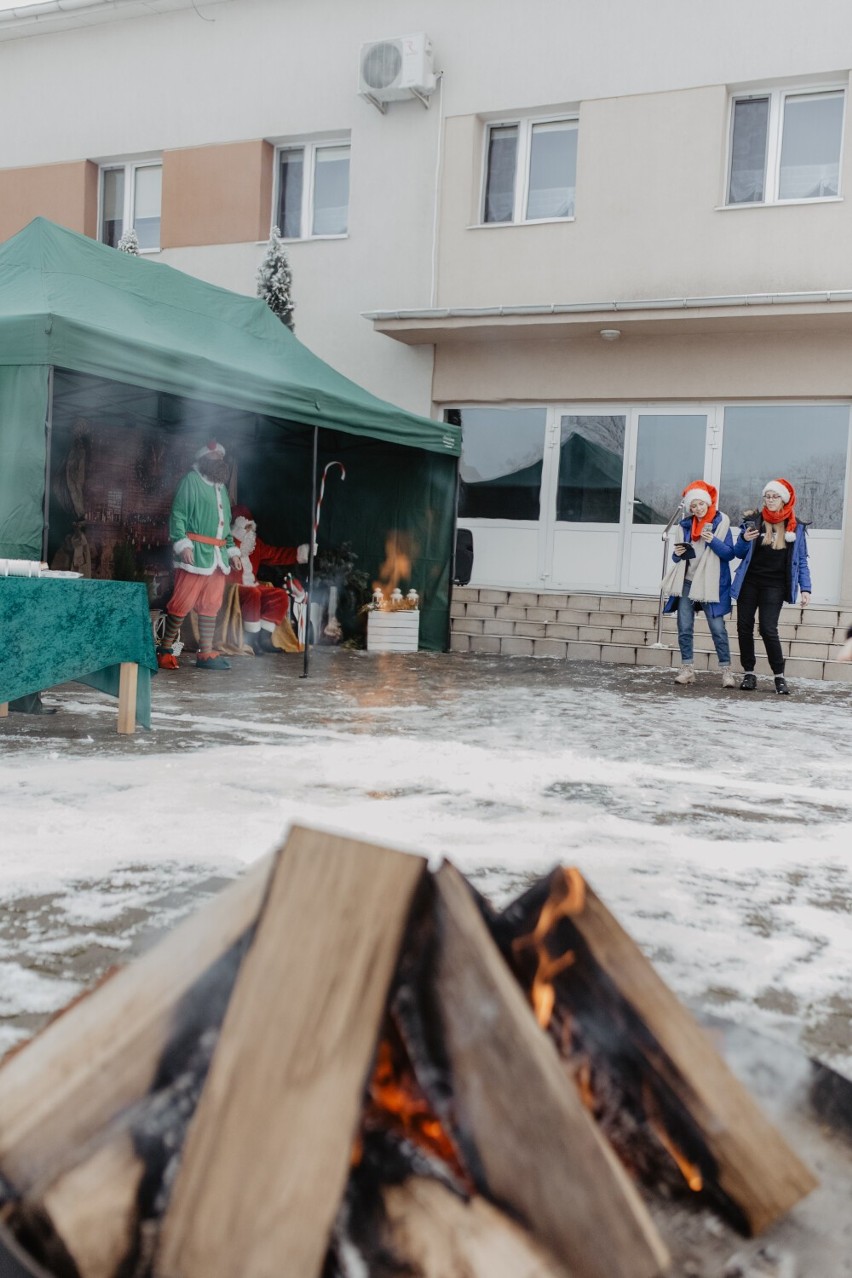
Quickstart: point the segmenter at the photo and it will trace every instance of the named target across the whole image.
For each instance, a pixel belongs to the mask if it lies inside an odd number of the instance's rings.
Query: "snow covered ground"
[[[63,713],[39,719],[14,714],[0,721],[0,1051],[24,1037],[106,967],[137,952],[203,897],[281,841],[291,822],[310,824],[452,860],[498,905],[558,862],[578,865],[678,993],[694,1006],[785,1035],[852,1076],[852,686],[803,682],[790,698],[777,698],[766,683],[755,695],[721,690],[716,675],[702,675],[694,688],[674,689],[669,672],[540,660],[437,655],[385,656],[320,649],[308,680],[300,680],[301,657],[236,658],[230,674],[183,670],[154,679],[154,729],[124,739],[115,733],[115,703],[75,683],[47,696]]]

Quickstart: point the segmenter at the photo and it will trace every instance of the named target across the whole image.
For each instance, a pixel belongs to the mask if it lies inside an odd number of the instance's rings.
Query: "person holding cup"
[[[755,615],[773,676],[776,694],[788,695],[790,690],[785,677],[785,661],[778,632],[778,621],[783,603],[808,605],[812,595],[805,526],[797,520],[794,511],[797,493],[788,479],[773,479],[764,486],[760,510],[745,512],[739,536],[734,548],[735,557],[741,560],[735,575],[731,593],[737,604],[737,633],[743,677],[739,688],[744,691],[756,689],[754,627]]]
[[[676,526],[679,538],[673,549],[674,565],[663,581],[661,590],[670,594],[663,611],[676,611],[681,667],[675,679],[677,685],[690,685],[695,682],[694,659],[694,617],[699,608],[705,615],[717,655],[723,688],[735,688],[736,682],[731,667],[730,647],[724,619],[732,611],[730,561],[735,556],[729,517],[717,510],[717,489],[703,480],[691,483],[684,489],[682,507],[686,515]]]

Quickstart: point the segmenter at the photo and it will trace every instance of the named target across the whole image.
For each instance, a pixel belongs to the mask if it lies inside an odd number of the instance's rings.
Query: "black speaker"
[[[457,529],[456,540],[453,584],[464,586],[468,584],[472,575],[474,558],[473,535],[469,529]]]

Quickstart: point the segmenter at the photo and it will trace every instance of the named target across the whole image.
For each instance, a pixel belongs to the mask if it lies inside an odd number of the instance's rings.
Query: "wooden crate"
[[[412,652],[418,649],[420,612],[416,609],[392,611],[375,610],[368,613],[367,639],[367,650],[374,652]]]

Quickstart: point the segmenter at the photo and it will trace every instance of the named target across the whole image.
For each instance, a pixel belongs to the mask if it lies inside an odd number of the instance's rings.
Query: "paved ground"
[[[75,683],[46,696],[62,713],[41,719],[17,715],[0,722],[0,837],[4,842],[0,887],[5,906],[0,931],[0,1048],[27,1033],[110,963],[125,958],[279,839],[294,819],[453,859],[494,900],[504,900],[558,861],[578,863],[677,991],[693,1005],[786,1034],[814,1054],[852,1074],[849,973],[852,962],[852,690],[847,684],[801,683],[790,698],[778,698],[765,680],[755,695],[721,690],[717,675],[702,675],[693,689],[673,689],[670,672],[570,662],[454,655],[381,656],[342,650],[318,650],[305,680],[298,655],[236,660],[228,674],[183,670],[154,679],[154,729],[128,738],[115,734],[115,704]]]

